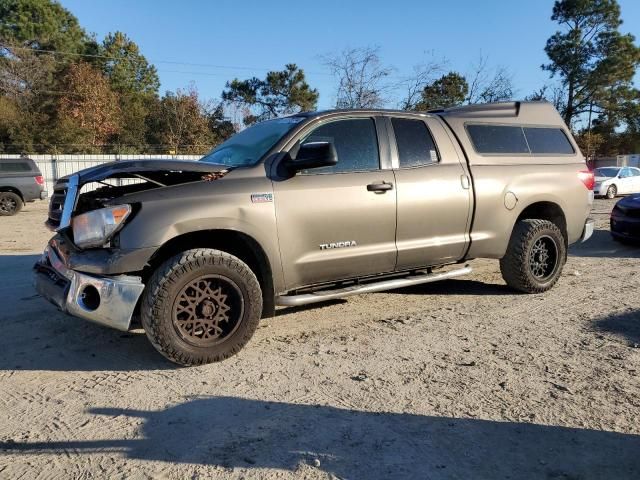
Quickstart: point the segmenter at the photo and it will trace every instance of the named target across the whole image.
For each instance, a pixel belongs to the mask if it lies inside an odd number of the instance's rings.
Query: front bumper
[[[34,265],[35,277],[34,281],[37,292],[63,311],[75,316],[106,326],[125,331],[129,329],[133,313],[139,298],[144,288],[141,278],[127,275],[111,276],[98,276],[82,273],[68,268],[55,250],[50,244],[46,249],[41,259]]]
[[[610,230],[612,235],[618,238],[632,240],[640,240],[640,217],[633,217],[625,215],[612,215],[610,219]]]

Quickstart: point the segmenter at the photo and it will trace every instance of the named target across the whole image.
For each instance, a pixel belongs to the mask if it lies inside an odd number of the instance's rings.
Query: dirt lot
[[[597,200],[593,211],[599,228],[590,242],[572,249],[562,278],[554,290],[542,295],[517,295],[506,289],[495,261],[472,261],[476,272],[467,278],[386,293],[364,295],[313,307],[282,309],[276,318],[264,321],[251,343],[236,357],[220,364],[187,369],[174,367],[153,350],[141,330],[123,334],[63,315],[32,292],[30,268],[50,235],[43,227],[45,204],[30,205],[17,217],[0,219],[0,478],[435,478],[549,478],[553,479],[640,478],[640,247],[624,247],[612,241],[606,228],[613,201]]]

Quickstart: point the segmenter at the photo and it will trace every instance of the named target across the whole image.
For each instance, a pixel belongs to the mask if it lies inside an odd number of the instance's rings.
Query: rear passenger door
[[[429,118],[388,117],[388,124],[392,133],[391,152],[397,187],[397,222],[396,245],[398,250],[397,269],[401,270],[456,261],[463,256],[467,245],[472,200],[470,180],[454,145],[438,119]]]

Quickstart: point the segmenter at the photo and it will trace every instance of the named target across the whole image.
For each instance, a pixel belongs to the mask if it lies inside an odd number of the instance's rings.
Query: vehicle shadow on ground
[[[601,332],[611,333],[623,338],[631,345],[636,346],[640,346],[640,310],[628,310],[630,311],[620,313],[595,320],[594,325],[595,329]]]
[[[161,411],[143,411],[113,408],[95,408],[88,412],[99,415],[136,417],[142,420],[138,439],[64,440],[38,443],[0,442],[0,449],[11,455],[32,454],[50,454],[81,455],[89,453],[122,454],[128,459],[208,465],[229,468],[271,468],[296,471],[301,463],[314,464],[320,469],[341,478],[385,479],[390,478],[617,478],[640,478],[640,436],[584,429],[511,422],[451,418],[399,413],[357,411],[317,405],[301,405],[226,397],[200,397]]]
[[[505,284],[495,284],[466,279],[454,279],[450,280],[445,280],[406,287],[389,291],[388,293],[408,295],[518,295],[518,292],[511,289]]]
[[[343,299],[334,299],[320,302],[297,306],[287,307],[281,307],[277,308],[276,313],[276,317],[280,317],[293,314],[310,310],[320,310],[324,308],[347,303],[347,300]]]
[[[598,257],[621,258],[640,258],[640,241],[637,245],[631,244],[625,244],[615,241],[612,237],[609,230],[600,229],[595,231],[590,239],[583,243],[577,243],[569,247],[569,256],[582,257]]]
[[[41,255],[0,255],[0,272],[4,281],[0,287],[0,370],[100,371],[105,370],[152,370],[177,368],[173,364],[164,359],[151,345],[144,334],[139,332],[121,332],[97,325],[66,315],[35,293],[32,283],[32,266]]]

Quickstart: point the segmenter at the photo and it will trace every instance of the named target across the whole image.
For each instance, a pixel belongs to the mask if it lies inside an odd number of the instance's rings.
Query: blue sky
[[[144,55],[158,68],[163,90],[185,87],[192,81],[204,98],[218,98],[227,80],[234,78],[262,77],[270,69],[280,69],[288,62],[296,63],[305,70],[309,83],[320,91],[319,108],[329,108],[334,100],[335,82],[318,57],[340,51],[346,47],[379,46],[382,62],[395,67],[396,77],[409,75],[414,65],[425,62],[434,56],[448,59],[450,69],[466,73],[481,54],[489,56],[489,64],[507,66],[513,75],[518,97],[524,97],[544,84],[549,76],[539,66],[547,61],[543,50],[546,40],[558,27],[550,19],[554,0],[458,0],[442,1],[396,0],[392,1],[326,0],[312,2],[281,0],[210,1],[128,0],[61,0],[62,4],[78,17],[82,26],[101,40],[109,31],[122,30],[139,44]],[[622,31],[640,35],[640,0],[620,0],[623,22]]]

